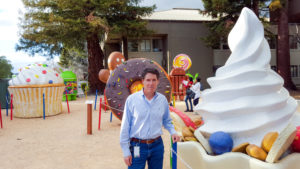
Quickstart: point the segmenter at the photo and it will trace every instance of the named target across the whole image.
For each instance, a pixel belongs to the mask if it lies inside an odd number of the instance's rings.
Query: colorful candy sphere
[[[229,152],[232,150],[233,146],[233,141],[230,135],[227,133],[221,131],[217,131],[219,132],[212,133],[209,138],[209,143],[214,154],[219,155],[224,153]]]
[[[300,152],[300,126],[297,127],[296,135],[293,142],[292,141],[291,148],[292,146],[293,151],[298,152]]]
[[[189,56],[185,54],[180,54],[176,56],[173,60],[173,67],[176,68],[182,68],[186,71],[187,70],[191,67],[192,63],[192,62]]]

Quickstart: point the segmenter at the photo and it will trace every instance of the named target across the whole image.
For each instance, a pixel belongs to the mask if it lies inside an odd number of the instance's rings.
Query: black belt
[[[136,142],[150,144],[161,138],[161,136],[159,136],[153,139],[144,139],[144,140],[136,138],[132,138],[130,139],[131,141]]]

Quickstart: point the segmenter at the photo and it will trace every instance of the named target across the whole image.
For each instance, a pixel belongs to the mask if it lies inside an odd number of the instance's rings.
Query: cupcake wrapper
[[[11,95],[12,93],[13,95],[13,104],[14,108],[13,113],[14,117],[26,118],[39,117],[43,117],[43,92],[45,95],[45,116],[49,116],[56,115],[62,112],[62,97],[65,86],[55,86],[53,87],[34,87],[10,88],[8,89]]]

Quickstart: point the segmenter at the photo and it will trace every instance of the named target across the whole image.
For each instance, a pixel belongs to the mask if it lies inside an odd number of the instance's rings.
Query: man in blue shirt
[[[162,125],[168,130],[172,137],[173,142],[177,142],[181,139],[177,134],[172,123],[172,119],[170,118],[168,102],[165,96],[157,92],[156,91],[159,81],[159,71],[153,68],[146,68],[142,74],[142,81],[144,88],[140,91],[129,96],[126,101],[123,114],[120,135],[120,144],[123,151],[124,160],[129,169],[140,169],[145,168],[146,160],[148,163],[148,169],[162,169],[163,163],[164,145],[161,137],[162,131]]]

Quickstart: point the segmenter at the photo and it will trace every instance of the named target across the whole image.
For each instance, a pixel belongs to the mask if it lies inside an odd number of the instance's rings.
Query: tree
[[[67,69],[72,71],[76,74],[78,79],[83,80],[87,80],[88,74],[87,76],[88,68],[88,62],[87,57],[88,59],[86,52],[83,52],[73,48],[71,49],[62,48],[62,52],[60,57],[60,61],[58,63],[62,68]]]
[[[139,21],[141,17],[148,14],[153,11],[154,7],[139,7],[138,4],[140,0],[23,0],[26,11],[22,20],[21,27],[21,37],[16,47],[17,50],[23,50],[33,55],[37,53],[45,56],[52,57],[61,53],[64,48],[72,49],[73,48],[83,51],[87,50],[89,67],[88,65],[88,79],[91,91],[93,93],[96,89],[103,90],[104,88],[104,84],[98,80],[98,71],[103,68],[103,61],[104,55],[100,45],[100,41],[104,41],[105,34],[117,28],[122,26],[123,20],[128,22],[133,21]],[[131,13],[130,17],[124,18],[128,9]],[[141,12],[134,13],[133,9],[136,9]],[[126,24],[130,26],[132,24]]]
[[[296,87],[291,78],[290,61],[290,54],[289,37],[288,16],[289,0],[273,0],[271,4],[270,5],[270,9],[274,11],[277,10],[278,14],[279,14],[278,19],[278,28],[277,49],[277,72],[281,75],[284,80],[284,86],[289,89],[292,90],[296,90]]]
[[[290,65],[289,40],[288,17],[288,0],[241,0],[237,1],[231,0],[203,0],[205,10],[204,14],[205,13],[209,14],[218,19],[217,21],[211,22],[207,24],[211,33],[203,39],[207,46],[217,48],[220,46],[220,42],[225,42],[228,36],[229,31],[231,30],[239,16],[240,12],[244,6],[252,9],[258,16],[266,16],[268,8],[267,4],[271,4],[268,6],[273,10],[278,10],[279,14],[278,30],[277,51],[277,68],[278,72],[284,80],[284,86],[288,89],[296,90],[296,86],[293,83],[291,79]],[[265,29],[266,36],[273,38],[274,35],[269,31]]]
[[[7,60],[5,56],[0,56],[0,78],[11,78],[12,74],[12,70],[13,68],[9,60]]]
[[[148,35],[153,33],[153,31],[147,29],[146,26],[148,22],[137,16],[143,16],[151,14],[156,7],[155,6],[155,5],[151,7],[144,7],[142,8],[138,6],[137,5],[140,0],[136,0],[138,1],[133,1],[132,0],[131,5],[128,6],[124,5],[124,1],[115,1],[108,10],[106,14],[106,18],[110,27],[112,28],[111,31],[112,34],[115,34],[120,35],[123,43],[123,51],[125,59],[128,60],[128,47],[127,38],[130,37],[134,37],[136,38]],[[118,15],[115,14],[117,13]]]
[[[215,18],[219,19],[217,20],[212,22],[208,22],[207,25],[210,31],[210,34],[206,37],[202,38],[205,43],[208,47],[217,48],[219,48],[220,44],[220,42],[222,42],[226,43],[228,35],[231,29],[232,29],[238,18],[242,9],[245,7],[247,7],[253,10],[257,15],[257,16],[261,15],[265,15],[264,11],[266,6],[265,3],[269,0],[203,0],[205,11],[203,11],[204,14],[208,14]]]

